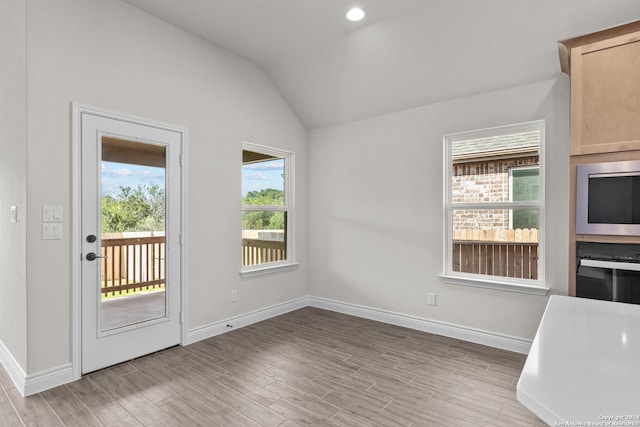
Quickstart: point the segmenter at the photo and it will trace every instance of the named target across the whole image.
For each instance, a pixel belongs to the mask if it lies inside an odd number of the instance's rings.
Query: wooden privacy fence
[[[495,229],[493,230],[455,230],[452,246],[453,257],[452,264],[453,271],[497,276],[529,279],[536,280],[538,276],[538,229]]]
[[[269,262],[281,261],[286,259],[286,255],[285,242],[283,241],[253,239],[243,238],[242,241],[242,266],[248,266],[257,265]]]
[[[519,242],[538,243],[538,230],[534,228],[514,229],[494,228],[492,229],[455,229],[453,232],[453,240],[472,241],[514,242]]]
[[[101,255],[108,257],[101,259],[101,276],[102,286],[101,291],[103,295],[124,295],[143,290],[164,289],[165,283],[165,236],[160,237],[122,238],[108,238],[102,239]]]

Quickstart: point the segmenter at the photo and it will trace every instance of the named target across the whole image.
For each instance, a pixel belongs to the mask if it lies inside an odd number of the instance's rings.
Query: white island
[[[598,426],[631,426],[640,427],[640,305],[561,296],[551,296],[531,348],[517,386],[517,399],[543,420],[552,426],[571,425]]]

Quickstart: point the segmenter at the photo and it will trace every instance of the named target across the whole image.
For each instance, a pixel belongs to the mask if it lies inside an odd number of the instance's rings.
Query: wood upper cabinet
[[[571,138],[570,155],[579,155],[636,150],[640,150],[640,20],[632,23],[591,34],[559,42],[560,59],[562,71],[570,75],[571,81]]]

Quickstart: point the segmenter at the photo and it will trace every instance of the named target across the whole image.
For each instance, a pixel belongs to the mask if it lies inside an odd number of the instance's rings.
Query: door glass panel
[[[100,328],[103,332],[165,317],[167,312],[166,305],[165,227],[166,207],[165,187],[166,179],[166,147],[105,137],[102,141],[100,221],[101,225],[100,291]]]

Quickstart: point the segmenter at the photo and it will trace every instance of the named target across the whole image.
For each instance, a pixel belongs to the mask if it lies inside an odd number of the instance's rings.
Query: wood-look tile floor
[[[544,426],[543,422],[515,400],[516,383],[525,359],[523,355],[328,311],[308,307],[184,347],[176,347],[86,375],[80,380],[25,398],[21,397],[4,370],[0,368],[0,426],[277,426]]]

